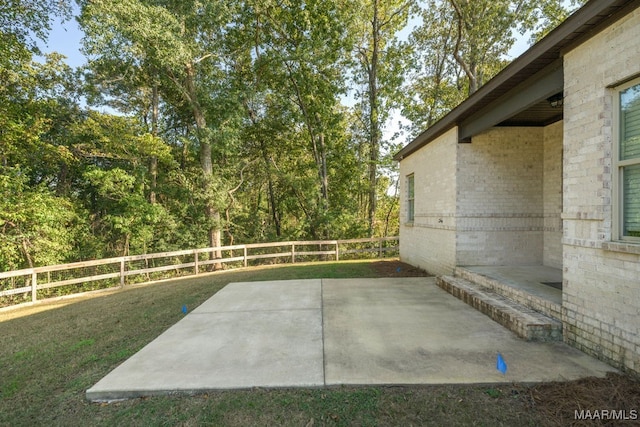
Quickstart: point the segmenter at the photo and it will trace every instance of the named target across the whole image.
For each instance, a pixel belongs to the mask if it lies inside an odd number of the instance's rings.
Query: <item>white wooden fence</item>
[[[199,275],[206,266],[225,264],[229,267],[249,265],[249,261],[270,259],[272,263],[293,263],[297,261],[322,260],[358,259],[376,257],[381,258],[390,253],[394,255],[398,253],[399,237],[379,238],[320,241],[292,241],[215,247],[120,257],[25,269],[0,273],[0,307],[28,301],[31,293],[31,302],[37,302],[39,291],[76,285],[96,284],[82,291],[127,285],[127,277],[138,276],[129,280],[138,283],[184,275]],[[151,273],[163,273],[159,276],[151,277]],[[74,293],[68,291],[64,294]]]

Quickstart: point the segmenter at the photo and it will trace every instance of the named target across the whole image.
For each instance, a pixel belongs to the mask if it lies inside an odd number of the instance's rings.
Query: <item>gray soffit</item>
[[[545,37],[513,61],[498,74],[444,117],[419,135],[394,156],[394,160],[400,160],[414,152],[455,126],[459,126],[459,141],[468,141],[470,137],[495,125],[504,126],[529,125],[540,126],[562,119],[562,108],[551,109],[546,98],[563,91],[562,58],[563,54],[579,45],[611,24],[640,6],[640,0],[591,0]]]

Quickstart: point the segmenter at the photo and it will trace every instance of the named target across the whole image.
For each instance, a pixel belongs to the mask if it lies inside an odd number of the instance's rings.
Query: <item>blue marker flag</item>
[[[187,314],[187,307],[188,306],[184,305],[182,307],[182,312],[185,314]]]
[[[507,370],[507,365],[502,356],[499,352],[497,356],[497,361],[496,366],[497,370],[501,372],[503,375],[506,374]]]

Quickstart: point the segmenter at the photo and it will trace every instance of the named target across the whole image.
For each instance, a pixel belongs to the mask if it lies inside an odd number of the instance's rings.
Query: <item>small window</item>
[[[409,222],[414,222],[415,207],[414,203],[415,199],[415,190],[414,175],[412,174],[407,177],[407,218]]]
[[[617,211],[617,234],[619,239],[640,241],[640,81],[636,80],[618,89],[618,138],[616,162],[617,170],[617,196],[618,200],[615,207]]]

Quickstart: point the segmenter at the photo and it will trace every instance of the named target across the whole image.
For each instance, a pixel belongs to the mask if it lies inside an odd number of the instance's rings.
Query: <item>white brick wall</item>
[[[542,265],[543,243],[543,128],[531,127],[502,127],[492,129],[472,138],[471,144],[460,144],[458,159],[458,192],[457,209],[458,223],[457,258],[458,265]]]
[[[452,130],[403,160],[400,165],[402,198],[401,213],[401,257],[404,261],[423,268],[435,274],[450,274],[456,265],[540,265],[545,261],[552,266],[561,267],[561,187],[562,123],[545,128],[533,127],[509,127],[495,128],[473,138],[472,144],[456,144],[456,131]],[[415,218],[412,224],[407,224],[407,200],[406,177],[414,173],[415,191]]]
[[[455,228],[456,180],[457,128],[454,128],[400,162],[401,193],[400,226],[400,256],[403,261],[422,268],[434,274],[451,274],[455,266]],[[410,174],[414,174],[415,190],[415,218],[411,225],[407,220],[407,200],[406,177]]]
[[[563,242],[564,286],[563,299],[565,340],[581,349],[623,369],[640,372],[640,246],[617,247],[609,242],[612,236],[612,151],[615,140],[613,136],[613,86],[640,74],[640,11],[637,10],[566,54],[564,58],[565,90],[564,115],[564,141],[563,186],[564,190],[563,211],[564,227]]]
[[[563,268],[563,309],[564,337],[567,342],[620,368],[640,373],[640,245],[612,243],[612,150],[615,142],[613,116],[615,86],[640,76],[640,10],[637,10],[564,55],[564,121],[543,128],[496,128],[475,137],[471,144],[457,144],[457,129],[453,129],[402,161],[400,166],[403,200],[401,211],[401,259],[437,274],[449,274],[456,265],[485,264],[543,264]],[[415,222],[408,224],[406,218],[406,175],[415,173]]]
[[[562,269],[562,222],[561,218],[562,206],[562,144],[563,121],[547,126],[544,130],[544,155],[543,178],[543,212],[544,216],[543,251],[543,265]]]

